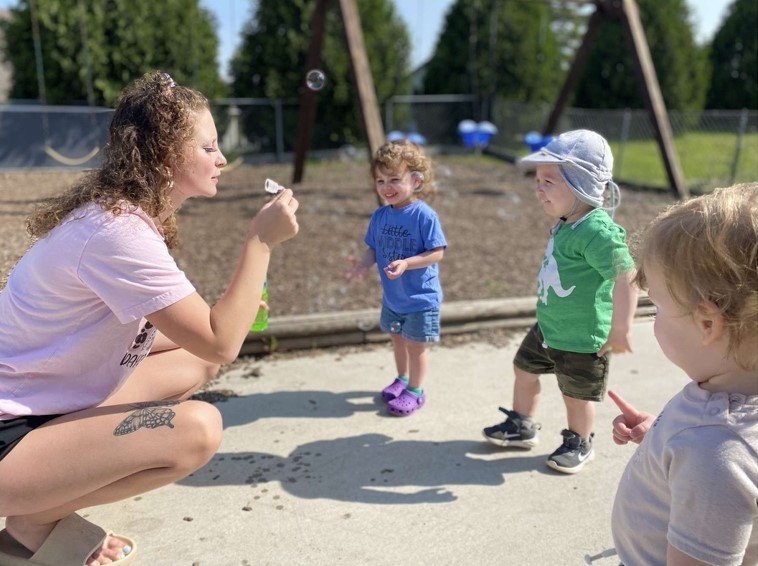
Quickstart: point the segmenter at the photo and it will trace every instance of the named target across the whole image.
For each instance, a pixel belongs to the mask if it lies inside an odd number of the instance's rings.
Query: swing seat
[[[81,165],[87,162],[97,155],[100,150],[100,146],[95,146],[92,150],[85,155],[79,158],[70,158],[65,156],[54,149],[50,145],[46,144],[45,147],[45,153],[55,160],[65,165],[74,166]]]

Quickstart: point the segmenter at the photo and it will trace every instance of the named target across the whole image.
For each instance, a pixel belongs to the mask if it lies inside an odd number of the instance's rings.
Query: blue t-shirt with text
[[[439,278],[439,267],[437,263],[420,269],[407,269],[399,279],[391,280],[385,275],[384,268],[396,259],[406,259],[436,248],[448,246],[437,214],[428,204],[421,200],[417,200],[406,206],[398,209],[388,205],[378,208],[372,215],[364,241],[375,253],[377,266],[383,290],[383,304],[388,308],[399,313],[413,313],[439,307],[442,303],[443,293]]]

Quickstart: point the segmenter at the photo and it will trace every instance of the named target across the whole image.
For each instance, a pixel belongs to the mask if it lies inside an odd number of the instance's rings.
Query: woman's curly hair
[[[28,232],[34,239],[42,237],[59,224],[76,209],[92,201],[115,214],[123,212],[125,206],[138,206],[159,223],[169,249],[178,246],[176,219],[174,213],[159,222],[158,218],[170,208],[168,193],[172,185],[172,171],[185,164],[187,158],[186,145],[193,139],[195,119],[198,112],[209,108],[209,103],[205,96],[193,89],[177,85],[167,73],[152,70],[127,86],[118,101],[109,129],[109,140],[103,151],[103,161],[100,167],[87,173],[78,183],[62,194],[47,200],[36,208],[25,224]]]

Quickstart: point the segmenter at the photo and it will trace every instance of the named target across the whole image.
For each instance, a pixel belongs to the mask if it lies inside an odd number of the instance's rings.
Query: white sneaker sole
[[[569,468],[561,466],[552,460],[547,460],[546,462],[547,466],[557,471],[568,474],[574,474],[580,471],[584,466],[586,464],[591,461],[595,459],[595,454],[594,449],[583,462],[581,462],[576,466]]]
[[[538,445],[539,442],[537,437],[532,439],[524,440],[513,440],[505,439],[501,440],[489,437],[483,431],[482,433],[483,437],[488,441],[493,444],[500,447],[516,447],[520,448],[529,449],[533,448]]]

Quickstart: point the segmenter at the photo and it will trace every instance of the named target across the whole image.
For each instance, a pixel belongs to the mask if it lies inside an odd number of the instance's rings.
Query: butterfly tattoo
[[[175,428],[171,421],[177,414],[167,406],[179,403],[176,401],[161,401],[159,402],[147,402],[134,404],[137,408],[134,412],[129,415],[117,426],[113,432],[114,436],[121,436],[132,433],[141,428],[157,428],[163,426]]]

